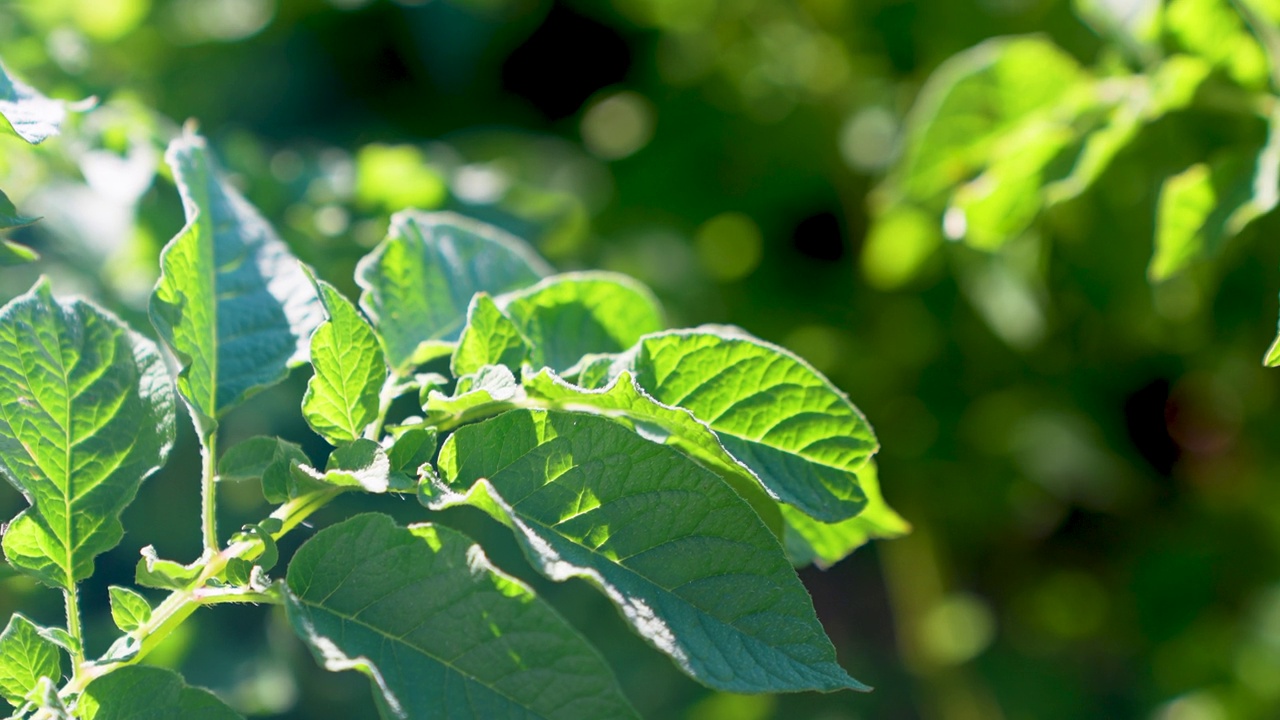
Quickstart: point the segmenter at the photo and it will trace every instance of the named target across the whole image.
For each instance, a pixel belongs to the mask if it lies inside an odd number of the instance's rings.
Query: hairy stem
[[[216,451],[217,433],[216,429],[211,431],[201,444],[203,464],[201,480],[202,514],[204,557],[213,557],[218,551],[217,523],[216,516]]]
[[[80,693],[93,680],[121,667],[138,663],[156,648],[200,606],[220,602],[275,602],[279,599],[270,594],[240,589],[217,592],[207,586],[208,582],[222,573],[230,560],[235,558],[252,559],[260,555],[264,547],[261,539],[251,538],[234,544],[208,557],[200,576],[187,587],[173,592],[153,610],[150,620],[136,630],[122,637],[96,662],[84,662],[83,656],[77,659],[75,672],[72,678],[58,693],[65,700]],[[315,492],[293,499],[277,508],[269,517],[281,521],[281,529],[272,536],[277,539],[288,533],[342,492],[340,487]],[[32,720],[43,718],[38,713]]]
[[[78,587],[73,584],[70,589],[64,590],[67,624],[67,630],[75,642],[75,648],[72,654],[73,666],[77,668],[84,662],[84,647],[78,596]]]

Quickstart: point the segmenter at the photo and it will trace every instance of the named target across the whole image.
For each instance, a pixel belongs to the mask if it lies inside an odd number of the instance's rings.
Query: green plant
[[[415,495],[430,514],[458,504],[477,507],[511,529],[532,566],[553,581],[582,577],[608,597],[633,629],[695,680],[732,693],[867,689],[842,670],[792,564],[834,563],[871,537],[902,534],[906,525],[880,500],[872,456],[879,446],[870,426],[848,398],[797,356],[728,326],[666,331],[656,297],[634,280],[612,273],[555,274],[528,247],[503,231],[448,213],[399,212],[386,238],[357,267],[361,309],[296,259],[256,210],[222,177],[204,140],[189,127],[166,152],[188,222],[164,250],[149,313],[160,341],[177,359],[176,395],[158,345],[90,301],[58,299],[45,278],[0,311],[0,470],[31,505],[9,523],[2,544],[10,567],[64,594],[67,627],[41,627],[17,613],[0,637],[0,692],[22,718],[238,717],[232,709],[170,671],[141,664],[200,606],[227,602],[283,604],[294,630],[327,669],[365,672],[383,717],[634,717],[598,653],[531,589],[491,565],[478,545],[458,531],[430,522],[400,528],[386,514],[361,514],[321,530],[288,559],[281,578],[269,575],[282,560],[276,541],[342,493]],[[121,514],[146,478],[166,462],[177,424],[175,396],[189,411],[201,445],[202,556],[190,565],[160,558],[148,547],[137,565],[137,585],[169,593],[155,606],[137,588],[109,587],[113,618],[122,634],[100,658],[86,657],[78,599],[97,557],[122,539]],[[307,424],[334,449],[315,467],[296,443],[258,436],[219,452],[219,425],[228,410],[308,362],[314,371],[300,406]],[[271,512],[227,537],[218,529],[218,484],[259,481]],[[405,398],[417,399],[413,417],[398,416]]]

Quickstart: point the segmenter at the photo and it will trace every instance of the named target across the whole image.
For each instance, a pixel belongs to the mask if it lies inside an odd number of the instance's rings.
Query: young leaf
[[[558,371],[573,372],[572,368],[585,355],[593,353],[614,353],[627,349],[646,334],[664,329],[660,304],[648,288],[624,275],[604,272],[583,272],[552,276],[532,287],[499,297],[496,302],[507,314],[530,344],[530,360],[534,367],[548,366]]]
[[[350,302],[329,284],[316,279],[316,285],[328,317],[315,331],[311,339],[311,360],[314,370],[302,402],[303,416],[314,431],[336,446],[361,438],[378,416],[381,391],[387,376],[386,362],[373,330]]]
[[[43,636],[37,626],[21,614],[14,614],[0,637],[0,695],[16,708],[23,705],[27,696],[36,689],[41,678],[47,678],[59,685],[62,678],[62,654],[57,645]]]
[[[362,438],[351,443],[340,446],[331,453],[324,473],[304,464],[293,464],[292,471],[295,482],[305,485],[309,482],[342,487],[348,487],[375,493],[412,490],[413,484],[392,471],[391,463],[384,449],[376,442]]]
[[[24,245],[6,240],[0,240],[0,266],[12,266],[34,261],[39,259],[38,253]],[[0,191],[0,233],[35,223],[36,219],[19,216],[13,204],[4,193]]]
[[[855,517],[833,524],[822,523],[789,506],[782,505],[781,510],[787,526],[784,544],[793,563],[798,566],[813,564],[822,569],[830,567],[872,539],[890,539],[903,536],[911,531],[911,526],[885,503],[879,489],[876,465],[871,460],[859,474],[859,480],[868,500],[866,508]]]
[[[462,329],[466,311],[473,295],[478,292],[500,293],[531,285],[551,270],[525,243],[501,230],[451,213],[431,213],[404,211],[392,216],[389,234],[357,267],[356,278],[363,290],[359,304],[375,322],[388,361],[396,375],[407,376],[414,366],[450,353]]]
[[[177,384],[203,438],[210,436],[221,414],[257,391],[283,380],[290,368],[307,361],[308,338],[323,319],[316,293],[300,264],[259,213],[223,178],[204,139],[189,129],[171,143],[165,156],[183,200],[187,224],[161,252],[162,274],[151,297],[150,316],[160,336],[179,358],[182,367]]]
[[[152,609],[146,598],[130,588],[116,586],[108,587],[112,618],[118,628],[126,633],[131,632],[150,620]]]
[[[371,678],[382,718],[425,720],[533,717],[555,720],[638,717],[617,688],[604,660],[572,628],[526,586],[492,567],[478,545],[454,530],[427,524],[400,529],[388,516],[366,513],[321,531],[298,550],[287,571],[286,608],[292,625],[323,666],[332,671],[357,670]]]
[[[144,546],[140,552],[142,556],[136,567],[135,580],[140,586],[166,590],[186,589],[200,575],[204,568],[202,563],[198,561],[190,565],[183,565],[174,561],[159,558],[153,546]]]
[[[458,377],[478,372],[484,365],[504,365],[514,373],[519,373],[523,362],[529,355],[529,347],[516,326],[499,308],[487,293],[477,293],[472,299],[467,314],[467,321],[451,359],[451,373]]]
[[[60,127],[66,116],[66,108],[64,102],[47,98],[31,87],[11,76],[4,68],[0,65],[0,113],[14,133],[29,143],[37,144],[51,136],[58,134]]]
[[[172,720],[177,717],[186,720],[245,720],[241,716],[208,691],[187,686],[179,675],[170,670],[149,666],[131,665],[117,669],[90,682],[81,695],[76,715],[83,720]]]
[[[419,467],[423,464],[431,461],[437,448],[437,432],[435,428],[414,428],[406,431],[399,436],[387,450],[387,454],[393,471],[402,472],[415,477]]]
[[[219,482],[253,481],[263,479],[276,468],[282,467],[286,473],[291,462],[307,463],[308,458],[299,445],[276,437],[262,436],[255,436],[233,446],[223,454],[218,463],[217,469]]]
[[[637,384],[662,404],[685,408],[713,429],[725,449],[753,472],[772,496],[823,522],[836,522],[856,515],[867,502],[857,478],[867,459],[879,448],[870,425],[847,397],[803,360],[784,349],[741,334],[694,329],[649,335],[638,344],[632,361]]]
[[[523,397],[525,392],[507,367],[500,365],[490,365],[482,368],[477,373],[460,378],[452,396],[447,396],[434,389],[427,391],[423,404],[429,423],[439,426],[454,427],[476,417],[485,417],[515,406]]]
[[[531,563],[553,581],[582,577],[598,587],[615,603],[636,632],[675,661],[682,670],[709,687],[731,692],[781,692],[811,690],[866,689],[836,664],[834,649],[818,623],[809,597],[774,537],[747,504],[710,472],[677,451],[645,440],[615,421],[598,416],[548,411],[518,410],[456,431],[445,443],[438,460],[442,478],[422,485],[422,500],[434,509],[460,504],[477,506],[513,529]]]
[[[84,300],[56,301],[46,280],[41,279],[31,290],[0,309],[0,404],[8,409],[0,417],[0,471],[31,504],[11,522],[3,538],[4,553],[14,567],[56,588],[69,589],[92,574],[94,557],[116,546],[124,532],[118,517],[133,498],[142,481],[162,465],[174,441],[175,411],[169,376],[155,345],[111,314]]]

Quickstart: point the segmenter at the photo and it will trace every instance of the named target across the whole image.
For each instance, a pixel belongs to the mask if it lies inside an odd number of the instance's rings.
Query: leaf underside
[[[811,690],[866,689],[835,663],[835,652],[815,616],[812,603],[774,536],[746,503],[716,476],[675,450],[645,440],[621,424],[597,415],[542,411],[517,410],[455,432],[443,446],[438,462],[442,478],[423,490],[425,502],[434,509],[460,504],[473,504],[512,528],[532,564],[553,581],[582,577],[602,590],[617,606],[631,627],[693,678],[713,688],[731,692],[785,692]]]
[[[487,718],[546,718],[550,720],[638,717],[617,688],[604,661],[568,624],[521,583],[493,569],[478,546],[456,531],[428,524],[401,528],[385,515],[363,514],[322,531],[299,549],[288,569],[286,606],[292,625],[328,670],[357,670],[371,677],[382,717],[421,720]]]

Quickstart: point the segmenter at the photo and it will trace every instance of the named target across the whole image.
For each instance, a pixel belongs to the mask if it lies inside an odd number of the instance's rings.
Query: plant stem
[[[263,542],[256,538],[235,543],[208,557],[198,578],[187,587],[173,592],[153,610],[150,620],[133,632],[120,638],[101,658],[94,662],[84,662],[83,656],[77,659],[75,672],[71,680],[61,688],[59,695],[65,700],[80,693],[93,680],[121,667],[138,663],[157,647],[201,605],[221,601],[207,591],[206,584],[221,573],[232,558],[254,559],[263,551]],[[333,488],[315,492],[293,499],[277,508],[270,516],[281,522],[281,529],[272,536],[278,540],[342,492],[343,488]],[[264,593],[241,592],[235,599],[230,592],[223,601],[272,602],[272,596]],[[43,716],[38,714],[31,719],[38,720]]]
[[[217,432],[214,428],[201,444],[203,464],[201,481],[202,515],[204,557],[213,557],[218,551],[216,508],[216,450]]]
[[[70,589],[64,590],[67,624],[67,630],[76,643],[72,654],[73,666],[77,669],[85,660],[82,628],[78,597],[78,586],[73,584]]]

